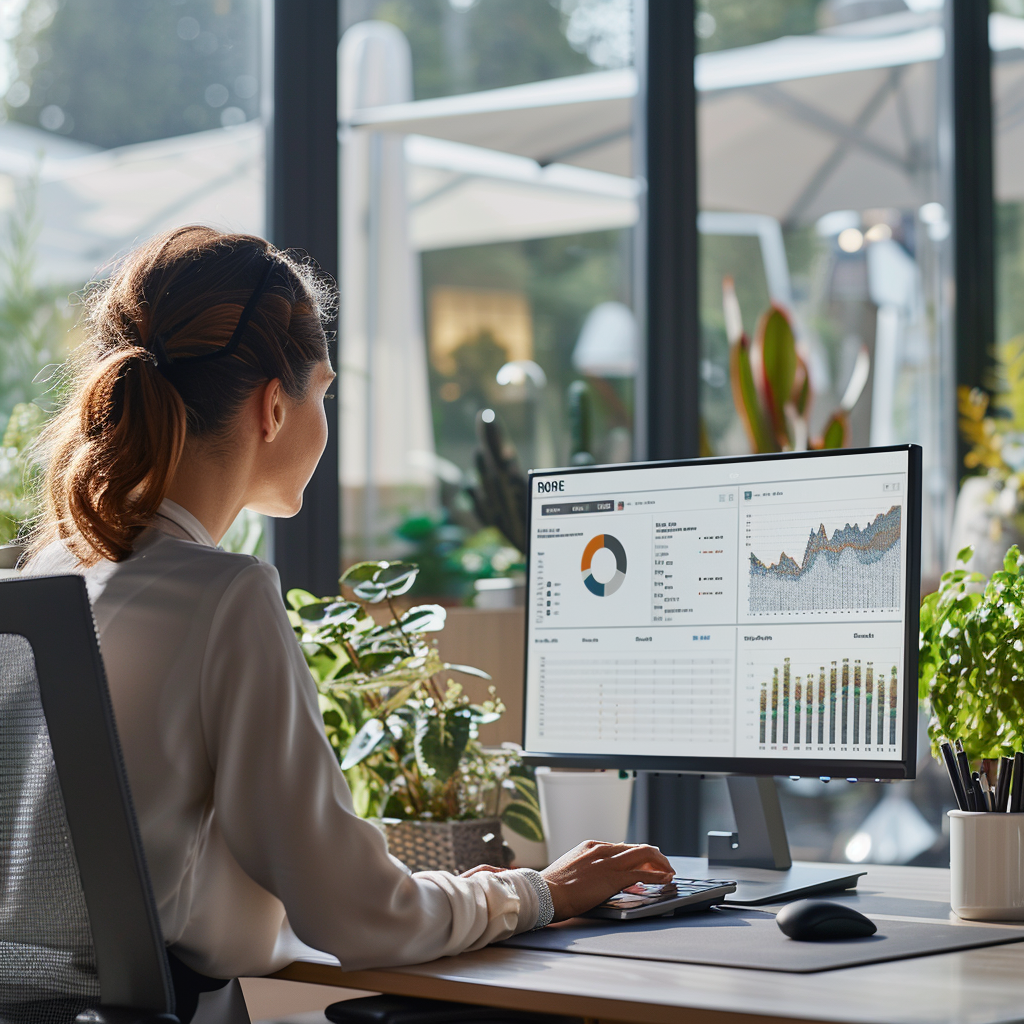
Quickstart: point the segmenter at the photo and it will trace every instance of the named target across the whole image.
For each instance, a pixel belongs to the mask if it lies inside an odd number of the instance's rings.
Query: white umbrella
[[[113,259],[152,234],[187,223],[206,223],[224,230],[262,233],[264,221],[264,139],[261,124],[253,123],[101,151],[46,132],[10,123],[0,126],[0,206],[13,203],[13,188],[38,174],[40,233],[37,241],[38,275],[41,280],[77,287],[100,272]]]
[[[701,202],[703,208],[759,212],[785,222],[813,220],[832,209],[884,207],[915,208],[936,195],[937,179],[920,157],[934,135],[935,63],[943,54],[944,34],[936,13],[885,16],[835,30],[698,55],[694,77],[700,94],[699,131]],[[559,163],[631,177],[631,134],[637,85],[634,71],[627,69],[564,78],[472,94],[354,110],[346,124],[356,130],[413,133],[527,157],[542,166]],[[1002,119],[996,189],[1001,199],[1024,195],[1024,102],[1014,100],[1024,86],[1024,20],[993,13],[989,32],[996,56],[995,91],[998,103],[1014,105],[1011,113]]]

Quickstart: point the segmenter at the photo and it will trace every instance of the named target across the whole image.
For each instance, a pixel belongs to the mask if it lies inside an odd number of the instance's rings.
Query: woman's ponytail
[[[48,464],[43,482],[45,502],[52,512],[58,534],[84,566],[103,558],[118,562],[130,555],[134,541],[160,507],[181,457],[186,437],[186,408],[179,394],[156,366],[154,358],[146,349],[126,346],[106,354],[83,380],[75,401],[63,410],[47,430],[43,440]]]

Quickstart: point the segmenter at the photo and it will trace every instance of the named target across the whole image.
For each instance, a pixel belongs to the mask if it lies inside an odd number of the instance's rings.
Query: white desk
[[[626,1021],[647,1024],[733,1024],[789,1020],[832,1022],[896,1022],[910,1024],[997,1024],[1024,1021],[1024,942],[810,974],[794,974],[511,949],[491,948],[412,967],[351,972],[323,963],[293,963],[275,977],[327,985],[580,1016],[605,1021]],[[860,889],[948,904],[948,871],[935,869],[870,866]]]

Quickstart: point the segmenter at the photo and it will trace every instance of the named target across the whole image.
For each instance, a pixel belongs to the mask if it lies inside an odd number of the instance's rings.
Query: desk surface
[[[834,1022],[906,1022],[910,1024],[1000,1024],[1024,1020],[1024,944],[1019,943],[804,975],[491,947],[413,967],[348,972],[326,963],[295,962],[276,976],[298,981],[644,1024],[732,1024],[787,1020]],[[937,869],[870,866],[860,890],[949,904],[948,871]]]

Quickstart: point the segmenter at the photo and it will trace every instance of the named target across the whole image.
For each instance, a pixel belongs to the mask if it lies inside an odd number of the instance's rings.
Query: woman
[[[254,237],[189,226],[164,235],[136,250],[88,303],[89,351],[74,368],[68,401],[41,439],[45,459],[44,508],[30,560],[33,573],[81,572],[92,600],[124,755],[165,939],[173,953],[192,970],[216,978],[268,974],[292,960],[301,942],[333,954],[349,969],[414,963],[466,950],[584,911],[630,883],[668,881],[672,867],[651,847],[590,843],[576,849],[543,873],[479,868],[458,878],[439,871],[412,875],[388,854],[380,831],[354,814],[348,788],[322,727],[315,689],[287,618],[275,569],[253,557],[223,552],[216,546],[242,507],[284,518],[295,514],[328,437],[323,401],[333,380],[322,323],[331,288],[312,270]]]

